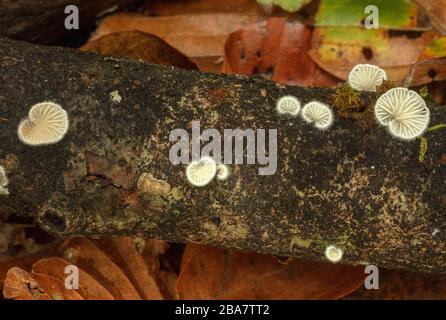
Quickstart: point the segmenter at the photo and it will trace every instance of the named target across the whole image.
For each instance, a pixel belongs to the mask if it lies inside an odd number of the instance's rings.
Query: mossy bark
[[[359,119],[345,119],[336,114],[336,121],[330,130],[320,131],[300,120],[279,116],[275,110],[275,102],[284,95],[294,95],[304,103],[316,99],[328,103],[333,90],[300,88],[281,85],[258,78],[202,73],[111,58],[59,48],[37,46],[0,39],[0,163],[7,171],[10,195],[0,197],[0,210],[35,216],[44,230],[64,236],[99,236],[144,235],[177,242],[197,242],[221,247],[234,248],[315,260],[324,260],[325,247],[332,244],[344,249],[343,263],[368,264],[416,271],[446,273],[446,178],[445,161],[446,129],[427,133],[428,149],[423,162],[419,161],[420,141],[400,141],[392,137],[382,126]],[[225,128],[278,129],[278,167],[275,175],[258,176],[259,165],[231,165],[232,174],[226,182],[215,181],[203,188],[192,187],[186,180],[184,165],[173,165],[169,160],[169,151],[173,144],[169,139],[170,130],[181,128],[189,130],[194,119],[200,121],[202,128],[214,128],[222,133]],[[50,146],[32,147],[21,143],[17,136],[17,124],[26,116],[31,105],[46,100],[57,102],[69,112],[70,130],[61,142]],[[430,104],[431,125],[446,123],[445,108]],[[149,177],[141,191],[137,189],[138,178],[143,175]],[[361,97],[366,104],[373,105],[374,94]]]
[[[98,14],[110,8],[122,8],[136,3],[140,0],[35,0],[0,0],[0,36],[5,36],[20,40],[24,40],[36,43],[55,43],[66,37],[78,36],[81,33],[89,32],[90,27],[96,20]],[[64,23],[67,15],[64,8],[69,5],[75,5],[79,8],[80,30],[67,30]]]

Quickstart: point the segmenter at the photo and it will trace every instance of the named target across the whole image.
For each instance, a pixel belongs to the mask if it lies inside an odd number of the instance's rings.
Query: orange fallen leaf
[[[96,280],[87,273],[81,269],[79,269],[79,276],[78,281],[79,289],[75,290],[86,300],[114,300],[113,296]],[[67,276],[65,273],[65,268],[71,264],[63,259],[56,257],[41,259],[34,264],[32,268],[33,273],[45,274],[53,277],[64,283]]]
[[[379,289],[375,290],[362,288],[345,298],[348,299],[360,299],[395,300],[420,300],[425,299],[446,300],[446,275],[424,274],[413,273],[396,270],[383,269],[379,268]]]
[[[197,57],[223,56],[223,49],[226,38],[232,32],[247,24],[252,23],[258,20],[258,16],[237,13],[196,14],[159,17],[152,17],[135,14],[124,14],[120,13],[108,17],[103,20],[93,35],[92,40],[95,40],[108,34],[116,32],[129,31],[140,31],[156,35],[190,58]]]
[[[53,254],[60,244],[60,242],[56,242],[36,252],[27,255],[9,259],[4,258],[0,258],[0,283],[4,280],[9,269],[16,267],[23,269],[27,271],[31,271],[32,265],[41,258],[49,256]]]
[[[81,298],[89,300],[138,299],[142,298],[151,300],[158,299],[176,299],[176,288],[177,275],[164,256],[169,246],[165,241],[155,239],[129,238],[120,238],[97,240],[91,241],[85,238],[75,238],[65,241],[62,245],[52,246],[50,250],[45,250],[41,253],[29,256],[25,259],[14,259],[4,264],[0,263],[0,271],[8,269],[14,269],[15,262],[27,269],[17,274],[23,278],[30,279],[37,275],[47,276],[59,283],[65,284],[68,274],[65,273],[66,267],[73,265],[78,267],[79,277],[79,289],[73,289]],[[31,298],[28,292],[16,291],[17,298]],[[74,297],[56,295],[57,298],[70,299]],[[43,294],[38,299],[52,298]]]
[[[242,14],[250,16],[262,16],[265,14],[261,6],[257,2],[256,0],[227,0],[223,1],[219,0],[186,0],[176,1],[155,0],[151,1],[146,1],[139,10],[146,15],[161,17],[159,16],[174,16],[191,15],[197,17],[201,14],[229,14],[233,13]],[[222,73],[223,58],[220,54],[219,56],[214,56],[192,57],[193,61],[198,65],[201,71]]]
[[[300,261],[292,261],[288,263],[282,263],[274,256],[261,254],[218,249],[200,245],[187,245],[183,260],[177,288],[180,299],[332,299],[339,299],[353,292],[361,286],[365,278],[363,267],[355,267],[342,265]]]
[[[231,34],[225,45],[225,72],[248,75],[259,74],[266,78],[277,82],[291,85],[329,87],[336,84],[340,81],[327,73],[311,60],[307,53],[311,46],[312,29],[297,21],[289,22],[284,18],[271,18],[265,21],[245,27]]]
[[[84,51],[94,52],[105,55],[117,56],[132,59],[138,59],[155,64],[170,65],[181,68],[192,70],[196,70],[197,66],[184,55],[156,36],[147,33],[135,31],[129,32],[117,32],[106,35],[96,40],[89,42],[80,49]]]
[[[173,267],[170,263],[164,256],[170,246],[168,243],[162,240],[154,239],[147,239],[142,254],[144,260],[154,276],[161,291],[166,299],[177,299],[176,285],[177,283],[178,277]],[[178,256],[177,259],[180,260],[182,256]]]
[[[64,283],[53,277],[39,273],[31,274],[19,268],[15,267],[10,269],[4,282],[4,288],[3,293],[6,299],[21,300],[84,300],[76,291],[65,288]]]
[[[420,56],[420,61],[416,63],[410,68],[408,73],[402,84],[406,87],[413,87],[418,85],[425,84],[435,81],[444,81],[446,78],[446,61],[439,59],[425,59]]]
[[[112,294],[115,299],[130,300],[140,300],[141,298],[137,291],[127,277],[119,267],[103,252],[94,244],[89,240],[85,238],[74,238],[66,241],[60,248],[60,253],[64,259],[88,273],[99,282]]]
[[[100,240],[95,242],[112,260],[117,265],[121,268],[137,290],[143,299],[150,300],[163,300],[165,297],[156,283],[155,276],[149,268],[140,252],[139,252],[133,239],[128,237],[125,237],[108,240]]]
[[[3,294],[6,299],[27,300],[50,300],[51,298],[48,294],[43,292],[38,286],[37,284],[27,272],[19,268],[15,267],[9,270],[3,285]]]

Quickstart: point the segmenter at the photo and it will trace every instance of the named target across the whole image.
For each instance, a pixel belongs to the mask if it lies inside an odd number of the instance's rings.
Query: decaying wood
[[[446,181],[445,158],[446,129],[427,134],[428,148],[424,162],[419,161],[420,140],[405,142],[392,138],[385,129],[373,123],[368,127],[359,119],[343,119],[337,113],[334,127],[320,132],[302,121],[279,116],[275,110],[275,103],[282,95],[295,95],[304,103],[314,99],[327,102],[333,90],[288,87],[257,78],[202,73],[111,58],[59,48],[42,47],[1,39],[0,44],[0,163],[7,171],[10,195],[0,197],[0,211],[35,216],[44,230],[64,236],[82,235],[93,236],[145,235],[177,242],[194,242],[323,261],[326,246],[333,244],[344,250],[343,262],[351,264],[367,264],[425,272],[446,273]],[[192,187],[185,178],[185,165],[173,165],[169,160],[169,151],[173,144],[169,139],[170,130],[181,128],[190,130],[192,120],[199,120],[202,128],[214,128],[221,132],[226,128],[278,129],[278,167],[275,175],[258,176],[259,165],[231,165],[232,175],[226,182],[215,181],[203,188]],[[20,142],[17,136],[17,126],[33,104],[48,100],[61,104],[69,113],[71,127],[62,142],[49,146],[31,147]],[[432,124],[446,123],[445,108],[430,104]],[[141,175],[149,178],[140,192],[137,187]],[[364,100],[373,105],[373,95],[365,95]],[[117,91],[121,99],[117,101],[111,93]]]
[[[54,43],[63,37],[78,33],[76,30],[66,30],[64,22],[68,14],[64,13],[67,5],[76,5],[79,9],[80,22],[79,26],[82,32],[88,31],[91,26],[97,20],[97,15],[111,8],[123,8],[127,6],[139,2],[137,0],[52,0],[0,0],[0,36],[5,36],[20,40],[24,40],[36,43]]]

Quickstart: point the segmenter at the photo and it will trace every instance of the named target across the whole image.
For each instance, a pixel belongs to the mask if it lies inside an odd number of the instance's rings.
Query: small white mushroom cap
[[[208,184],[213,180],[217,173],[217,165],[215,161],[210,157],[202,157],[199,161],[191,162],[186,168],[186,175],[188,180],[193,186],[200,187],[206,186]]]
[[[21,121],[18,127],[18,138],[24,143],[28,145],[35,146],[53,144],[58,142],[63,139],[68,130],[69,124],[67,112],[60,105],[50,102],[44,102],[32,106],[29,111],[28,118]]]
[[[6,175],[6,173],[3,167],[4,166],[0,166],[0,195],[9,195],[9,191],[7,187],[7,186],[9,183],[9,181]]]
[[[395,88],[386,92],[377,100],[374,111],[377,120],[382,126],[387,126],[391,134],[398,138],[406,140],[412,140],[422,135],[428,127],[430,119],[430,112],[423,98],[414,91],[404,88]]]
[[[330,107],[320,102],[317,101],[313,101],[308,103],[303,107],[301,115],[304,121],[310,124],[314,124],[315,127],[322,130],[329,128],[333,123],[334,118],[333,113]]]
[[[342,249],[339,248],[333,245],[328,245],[330,246],[327,246],[325,251],[325,255],[328,260],[333,263],[336,263],[342,260],[343,253]]]
[[[277,102],[276,106],[277,112],[282,115],[289,115],[294,117],[298,115],[301,109],[301,104],[299,100],[296,97],[292,96],[285,96],[281,98]]]
[[[231,174],[230,169],[227,165],[223,164],[219,164],[217,167],[217,180],[221,181],[225,181],[229,178],[230,174]]]
[[[348,78],[348,82],[351,87],[356,90],[361,91],[376,91],[377,86],[381,85],[384,80],[387,80],[386,72],[382,69],[374,65],[366,64],[357,64],[350,72]]]

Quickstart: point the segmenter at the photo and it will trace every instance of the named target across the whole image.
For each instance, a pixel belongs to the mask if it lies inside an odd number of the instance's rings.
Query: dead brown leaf
[[[425,299],[442,300],[446,299],[446,275],[435,275],[411,273],[402,271],[385,269],[379,268],[379,289],[375,290],[369,290],[362,288],[345,298],[348,299],[360,299],[393,300],[421,300]]]
[[[81,269],[79,269],[79,289],[75,290],[86,300],[114,300],[113,296],[96,280],[87,273]],[[41,259],[34,264],[32,268],[33,273],[44,274],[48,275],[59,280],[59,281],[64,283],[67,275],[65,273],[65,268],[71,264],[63,259],[56,257]]]
[[[152,274],[153,274],[160,289],[166,299],[177,299],[176,284],[177,284],[178,276],[170,262],[164,255],[170,247],[168,243],[162,240],[154,239],[147,239],[142,254],[143,257]],[[180,261],[181,257],[175,257]]]
[[[143,299],[150,300],[162,300],[169,297],[165,297],[156,283],[155,276],[147,264],[146,264],[142,255],[138,250],[136,243],[132,238],[126,237],[107,240],[94,241],[112,260],[117,265],[121,268],[137,290]]]
[[[59,283],[64,284],[67,276],[65,272],[67,266],[72,265],[78,267],[79,275],[79,289],[73,290],[85,300],[101,300],[124,299],[134,300],[143,298],[148,300],[175,299],[177,295],[175,290],[177,275],[164,256],[169,246],[165,241],[153,239],[131,238],[121,238],[98,240],[91,241],[85,238],[74,238],[31,256],[0,263],[0,275],[3,270],[5,275],[18,265],[22,266],[24,270],[16,275],[26,279],[39,275],[47,276]],[[22,296],[16,292],[17,299],[30,298],[28,294],[22,292]],[[67,296],[56,296],[62,299],[70,299],[75,297]],[[42,294],[38,299],[52,298]],[[15,299],[12,294],[7,292],[11,297]]]
[[[283,264],[274,256],[243,252],[218,249],[200,245],[188,245],[185,252],[177,288],[180,299],[339,299],[353,292],[363,283],[365,277],[364,268],[313,262],[293,261]]]
[[[231,34],[228,39],[225,46],[225,72],[249,75],[258,74],[277,82],[291,85],[329,87],[336,84],[340,81],[327,73],[311,60],[307,53],[311,46],[312,29],[297,21],[289,22],[284,18],[271,18],[265,21],[245,27]]]
[[[85,238],[74,238],[66,241],[60,248],[60,255],[67,261],[88,273],[105,287],[107,291],[111,293],[115,299],[128,300],[140,300],[141,298],[137,291],[130,281],[121,269],[102,251],[93,243],[89,240]]]
[[[138,31],[131,31],[129,32],[117,32],[106,35],[96,40],[89,42],[80,49],[84,51],[94,52],[105,55],[115,56],[132,59],[143,60],[149,63],[165,65],[170,65],[184,69],[197,70],[197,66],[184,55],[174,48],[158,37],[150,34]]]
[[[133,31],[140,31],[156,35],[190,58],[198,57],[223,56],[223,51],[225,40],[230,33],[246,25],[257,21],[259,17],[240,13],[226,13],[166,16],[162,17],[150,17],[142,15],[121,13],[107,17],[101,23],[93,35],[92,41],[114,32]]]
[[[10,269],[4,282],[4,288],[3,293],[6,299],[21,300],[84,300],[76,291],[67,289],[65,288],[64,283],[53,277],[39,273],[31,274],[19,268],[15,267]]]
[[[414,0],[414,3],[423,10],[430,19],[432,24],[437,30],[443,34],[446,34],[446,0]]]
[[[22,256],[17,257],[13,258],[4,258],[0,257],[0,283],[4,280],[9,269],[16,267],[23,269],[27,271],[31,271],[32,265],[37,261],[42,258],[50,256],[55,252],[60,244],[58,241],[36,252]]]

